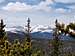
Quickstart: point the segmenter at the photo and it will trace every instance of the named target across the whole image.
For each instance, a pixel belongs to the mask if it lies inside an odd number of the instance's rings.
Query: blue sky
[[[0,0],[0,19],[4,19],[4,20],[7,25],[8,26],[12,26],[19,25],[17,26],[23,25],[21,26],[25,25],[25,23],[27,19],[28,16],[31,20],[32,24],[33,25],[39,24],[44,25],[49,25],[53,26],[55,19],[58,19],[59,21],[60,22],[67,23],[65,24],[75,21],[75,15],[74,17],[75,13],[75,0]]]

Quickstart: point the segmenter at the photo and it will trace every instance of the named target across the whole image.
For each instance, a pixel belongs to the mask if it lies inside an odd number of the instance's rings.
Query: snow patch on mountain
[[[15,33],[20,32],[24,32],[24,27],[20,26],[15,26],[11,27],[6,27],[5,30],[7,33],[9,31]]]
[[[48,26],[38,25],[37,26],[36,25],[34,29],[33,27],[32,33],[35,32],[52,32],[53,31],[51,27]]]
[[[31,33],[38,32],[52,32],[53,31],[51,27],[47,26],[39,25],[35,25],[37,26],[32,26],[31,29]],[[21,26],[15,26],[13,27],[7,27],[6,26],[5,31],[9,31],[15,33],[17,33],[17,31],[25,32],[25,28]]]

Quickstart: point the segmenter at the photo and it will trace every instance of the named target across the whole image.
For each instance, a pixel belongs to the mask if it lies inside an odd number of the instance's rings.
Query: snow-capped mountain
[[[32,29],[32,33],[35,32],[52,32],[52,28],[49,26],[37,25],[35,26],[33,26]]]
[[[52,28],[49,26],[37,25],[36,26],[32,26],[31,29],[32,30],[31,33],[32,38],[37,38],[48,39],[52,39],[53,37],[53,28]],[[13,27],[9,27],[5,28],[6,31],[9,37],[9,39],[12,39],[10,37],[13,37],[13,39],[17,38],[22,39],[25,37],[25,28],[21,26],[15,26]],[[69,36],[64,36],[62,35],[61,39],[64,40],[75,40]]]
[[[34,26],[32,26],[31,29],[31,33],[38,32],[52,32],[52,28],[48,26],[38,25]],[[25,32],[25,27],[19,26],[14,26],[12,27],[7,27],[6,26],[5,31],[9,31],[15,33],[17,33],[17,31]]]
[[[24,32],[24,27],[20,26],[14,26],[12,27],[6,27],[5,30],[7,33],[8,31],[14,33],[20,32]]]
[[[48,39],[51,38],[52,34],[52,32],[53,32],[51,27],[47,26],[39,25],[35,25],[37,26],[32,26],[31,29],[31,34],[32,38],[39,38],[40,40],[40,38],[44,39]],[[26,33],[25,28],[27,27],[18,26],[15,26],[11,27],[6,27],[5,30],[6,31],[9,38],[9,39],[13,40],[18,38],[19,39],[24,39],[25,35],[25,31]]]

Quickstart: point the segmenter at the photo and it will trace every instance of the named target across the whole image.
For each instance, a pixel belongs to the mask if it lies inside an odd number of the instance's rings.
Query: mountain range
[[[30,38],[43,39],[53,39],[53,29],[55,29],[50,27],[50,26],[36,25],[37,26],[32,26],[31,29],[31,35],[32,37]],[[25,29],[27,28],[20,26],[15,26],[11,27],[6,27],[5,30],[7,32],[8,38],[11,40],[18,39],[22,40],[20,39],[24,39],[26,30]],[[61,34],[61,38],[59,39],[65,40],[74,41],[75,39],[68,35],[65,35]]]

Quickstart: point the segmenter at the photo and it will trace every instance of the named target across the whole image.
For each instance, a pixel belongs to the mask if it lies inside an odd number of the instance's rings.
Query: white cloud
[[[51,12],[52,10],[52,8],[50,7],[48,7],[48,5],[54,3],[50,0],[46,0],[45,2],[41,2],[39,5],[35,6],[35,9],[38,10],[43,10],[47,12]]]
[[[52,8],[47,5],[52,4],[53,4],[53,0],[48,0],[44,1],[42,1],[42,2],[38,4],[40,5],[35,6],[35,9],[38,10],[42,10],[48,12],[52,12]]]
[[[52,9],[54,8],[47,6],[50,4],[54,4],[53,0],[48,0],[40,2],[38,5],[33,5],[33,6],[25,4],[25,3],[18,2],[14,3],[11,2],[9,3],[4,7],[2,7],[3,10],[12,11],[13,12],[20,11],[24,11],[28,12],[33,11],[39,11],[40,9],[40,11],[53,12],[63,13],[67,12],[66,9],[60,8],[56,9]]]
[[[11,2],[9,3],[4,7],[2,7],[3,10],[12,11],[28,11],[35,10],[39,10],[50,11],[52,9],[46,5],[50,5],[48,4],[52,3],[54,2],[51,0],[45,0],[47,1],[43,1],[37,5],[32,6],[30,5],[26,5],[28,4],[18,2],[14,3]]]
[[[2,9],[10,11],[26,11],[32,9],[32,6],[28,5],[27,5],[24,3],[17,2],[15,3],[7,3],[9,4],[2,8]]]

